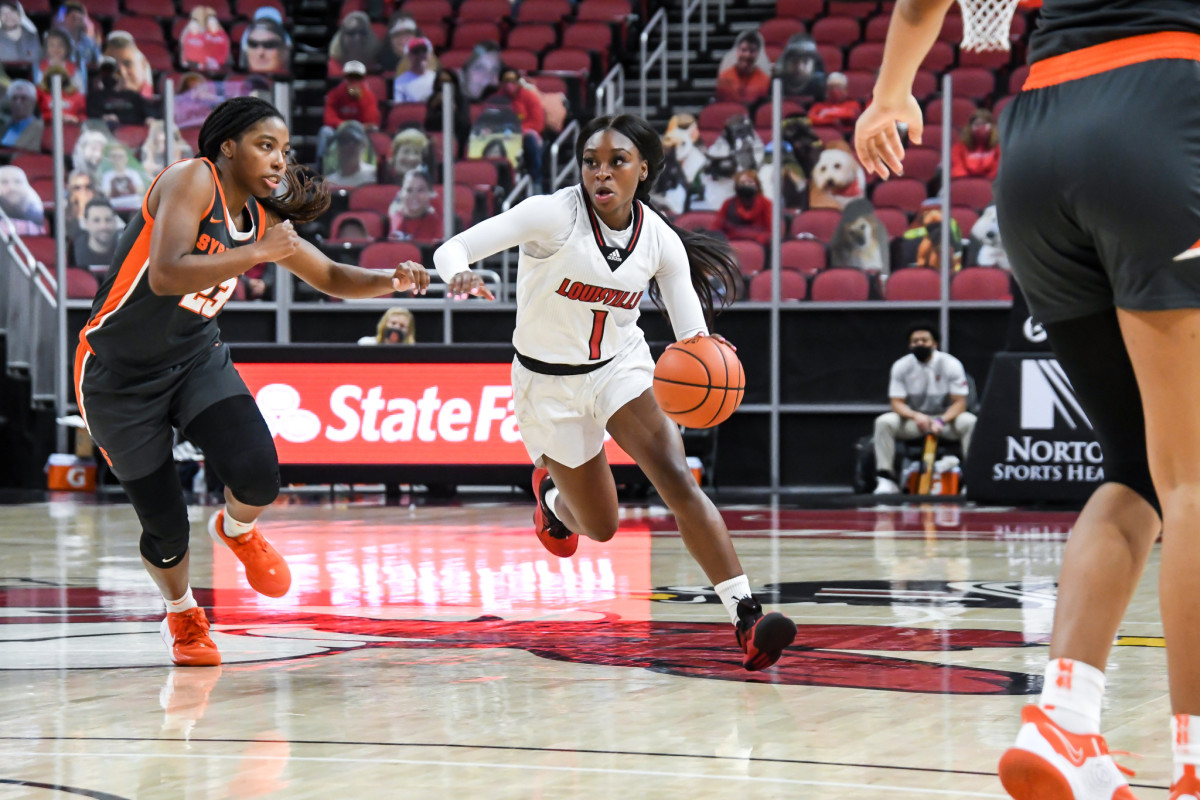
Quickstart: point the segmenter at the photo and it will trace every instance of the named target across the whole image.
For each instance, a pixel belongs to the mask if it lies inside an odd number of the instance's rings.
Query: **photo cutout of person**
[[[23,236],[32,236],[45,235],[48,231],[44,210],[44,203],[31,186],[25,172],[17,166],[0,166],[0,206],[11,222],[11,232]]]
[[[220,72],[227,68],[230,58],[231,44],[229,36],[222,26],[214,9],[207,6],[198,6],[192,10],[188,23],[181,34],[180,49],[180,64],[183,69],[212,73]]]
[[[282,14],[273,7],[261,7],[255,13],[255,18],[247,28],[242,38],[240,68],[249,72],[259,74],[285,74],[290,70],[292,41],[283,24]]]

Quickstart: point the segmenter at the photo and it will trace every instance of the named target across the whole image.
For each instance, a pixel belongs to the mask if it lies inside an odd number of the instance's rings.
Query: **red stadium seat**
[[[490,191],[498,185],[499,179],[498,171],[495,163],[487,159],[464,159],[454,162],[454,176],[455,182],[470,186],[476,191]]]
[[[121,11],[119,5],[118,0],[88,0],[86,7],[89,16],[94,19],[105,20],[110,20],[120,15]]]
[[[786,17],[778,17],[764,21],[759,28],[759,32],[766,44],[786,45],[789,39],[794,35],[806,33],[806,29],[803,23],[794,18]]]
[[[852,70],[844,72],[847,82],[846,90],[849,96],[864,103],[872,97],[877,72],[873,70]]]
[[[374,211],[350,211],[340,213],[334,218],[330,226],[331,235],[329,241],[339,243],[349,241],[360,241],[344,239],[341,232],[342,224],[349,221],[357,221],[363,226],[367,239],[373,241],[385,238],[387,234],[387,226],[382,215]]]
[[[951,217],[958,225],[961,232],[964,237],[968,237],[972,228],[980,216],[979,212],[971,208],[964,206],[952,206],[951,211]]]
[[[850,50],[846,65],[848,69],[869,71],[873,73],[878,70],[882,62],[883,52],[883,44],[876,42],[866,42],[855,46]]]
[[[952,81],[952,89],[955,96],[968,98],[978,102],[994,94],[996,90],[996,77],[992,71],[977,67],[959,67],[949,71]]]
[[[922,63],[921,68],[936,72],[941,72],[948,68],[954,61],[954,49],[951,45],[944,41],[935,41],[928,54]]]
[[[505,0],[464,0],[455,15],[456,24],[479,22],[498,23],[508,18],[512,12],[512,4]]]
[[[1022,65],[1013,70],[1009,78],[1008,85],[1008,94],[1015,94],[1020,92],[1029,74],[1030,69],[1028,65]]]
[[[506,67],[515,69],[522,73],[536,72],[539,68],[539,55],[534,51],[522,49],[504,49],[500,55],[501,61]]]
[[[389,110],[386,123],[386,130],[393,135],[402,128],[408,126],[424,127],[427,113],[426,103],[417,103],[397,103]]]
[[[811,33],[815,41],[819,44],[832,45],[838,47],[847,47],[856,43],[860,40],[862,33],[861,27],[858,20],[845,17],[827,17],[818,21],[813,25]]]
[[[180,134],[191,147],[194,152],[199,152],[199,134],[202,126],[179,127]]]
[[[21,168],[30,181],[41,178],[53,178],[55,162],[53,155],[48,154],[19,151],[12,157],[11,165]]]
[[[496,22],[474,21],[470,22],[460,22],[454,29],[451,39],[451,47],[456,50],[465,50],[469,51],[477,44],[484,42],[501,43],[502,39],[500,28]],[[508,6],[507,2],[501,0],[502,5]]]
[[[572,7],[568,0],[523,0],[518,7],[516,17],[518,21],[523,22],[558,24],[572,15]]]
[[[177,14],[174,0],[124,0],[125,14],[153,17],[171,18]]]
[[[928,195],[925,183],[915,178],[900,178],[894,177],[876,185],[872,193],[872,202],[877,207],[891,207],[900,209],[911,214],[917,212]]]
[[[906,213],[900,209],[889,207],[879,207],[874,209],[874,213],[883,225],[887,233],[889,238],[902,236],[908,227],[908,217]]]
[[[633,13],[630,4],[625,0],[582,0],[576,8],[576,21],[624,22]]]
[[[89,300],[95,297],[98,286],[97,280],[87,269],[68,267],[66,271],[66,294],[68,299],[85,299]]]
[[[917,147],[911,147],[906,150],[903,163],[905,176],[917,179],[928,183],[938,172],[941,162],[940,141],[935,142],[926,138],[927,145]]]
[[[472,50],[456,50],[443,51],[439,56],[439,65],[443,68],[453,70],[458,70],[462,68],[470,58],[472,54]]]
[[[28,248],[34,259],[53,269],[56,264],[57,251],[56,240],[50,236],[27,236],[23,238],[24,245]]]
[[[129,148],[136,150],[142,147],[148,136],[148,127],[144,125],[119,125],[113,133],[115,137]]]
[[[180,12],[182,16],[187,17],[191,13],[193,9],[199,6],[206,6],[212,8],[218,19],[223,23],[228,23],[233,20],[234,16],[228,0],[182,0],[180,7]],[[90,10],[90,0],[89,1],[89,12]]]
[[[421,28],[444,24],[453,14],[453,8],[449,0],[408,0],[401,5],[401,10],[411,16]]]
[[[950,289],[950,299],[969,301],[1012,300],[1010,278],[1008,271],[993,267],[969,267],[963,269],[953,277]]]
[[[694,211],[684,213],[675,218],[674,225],[679,228],[691,231],[697,231],[712,232],[718,230],[718,216],[716,211]]]
[[[1009,103],[1014,99],[1015,95],[1008,95],[996,101],[992,109],[994,117],[999,120],[1002,113]]]
[[[787,270],[794,270],[805,276],[813,275],[827,267],[827,253],[825,245],[819,241],[811,239],[805,240],[786,240],[781,243],[780,259],[782,267]]]
[[[812,20],[821,15],[824,9],[824,0],[776,0],[776,16],[781,17],[790,17],[802,20]]]
[[[235,9],[235,15],[249,19],[253,18],[255,12],[260,8],[266,6],[270,6],[277,9],[286,23],[288,19],[287,11],[284,6],[282,0],[236,0]]]
[[[918,267],[909,267],[892,272],[886,282],[884,296],[888,301],[916,301],[939,300],[941,296],[941,273],[936,270]]]
[[[151,17],[143,16],[120,16],[114,22],[111,29],[125,31],[132,35],[141,48],[146,42],[156,42],[164,45],[167,40],[159,20]],[[174,16],[173,8],[169,15]]]
[[[391,143],[392,137],[382,131],[376,130],[368,131],[368,137],[373,148],[380,163],[386,164],[390,162],[391,154]]]
[[[795,238],[802,234],[808,234],[821,241],[827,243],[831,240],[841,220],[841,211],[834,209],[811,209],[801,213],[794,218],[790,227],[790,236]]]
[[[765,257],[763,246],[756,242],[744,240],[734,240],[729,243],[739,263],[743,276],[751,277],[762,271],[764,267]]]
[[[144,55],[155,73],[171,71],[174,67],[174,60],[171,52],[163,42],[138,40],[138,46]]]
[[[386,216],[390,205],[395,197],[399,187],[393,185],[371,184],[350,189],[348,197],[348,211],[374,211]]]
[[[952,205],[961,205],[977,210],[981,210],[991,204],[993,198],[992,181],[985,178],[964,177],[952,179],[950,191]]]
[[[988,51],[978,52],[959,49],[959,66],[964,67],[975,67],[994,71],[1002,69],[1010,65],[1014,57],[1012,51]]]
[[[383,269],[394,270],[400,262],[412,260],[418,263],[422,263],[421,252],[417,246],[408,242],[394,242],[390,241],[373,243],[364,248],[360,256],[359,265],[367,269]]]
[[[528,50],[540,54],[557,45],[557,33],[552,26],[544,24],[529,24],[515,26],[509,33],[507,44],[508,48]]]
[[[844,67],[844,56],[840,46],[818,43],[817,47],[817,51],[825,65],[827,73],[835,71],[842,71]]]
[[[867,17],[877,12],[879,8],[878,0],[829,0],[828,15],[847,17],[858,19]]]
[[[978,107],[974,101],[961,97],[955,97],[952,102],[951,109],[952,126],[959,128],[966,124],[970,117]],[[941,125],[943,100],[938,98],[927,104],[925,111],[925,123]]]
[[[543,58],[542,68],[546,71],[575,73],[581,78],[585,78],[591,70],[591,58],[589,52],[585,50],[563,48],[549,51]]]
[[[890,23],[892,16],[885,14],[881,14],[870,18],[866,23],[864,35],[864,41],[869,42],[885,42]]]
[[[805,300],[808,295],[808,286],[806,277],[798,271],[789,269],[782,269],[779,276],[780,284],[780,301],[796,301]],[[771,271],[765,271],[755,275],[750,281],[748,300],[760,302],[770,302],[772,298],[773,275]]]
[[[852,268],[832,268],[819,273],[813,278],[810,295],[811,299],[818,302],[853,302],[869,300],[870,282],[865,272]]]
[[[760,129],[769,129],[771,125],[772,106],[768,103],[759,106],[754,115],[754,125]],[[801,103],[785,97],[781,104],[781,117],[786,118],[790,115],[804,113],[804,107]],[[770,141],[770,134],[768,130],[767,137],[763,139],[764,143]]]
[[[579,22],[565,25],[563,32],[562,47],[571,49],[591,50],[602,56],[606,64],[613,45],[612,36],[612,30],[607,24],[598,22]]]
[[[721,132],[727,120],[731,117],[737,115],[748,115],[748,109],[739,103],[718,101],[713,103],[702,109],[697,118],[697,123],[701,132]]]
[[[914,79],[913,90],[913,95],[919,100],[923,100],[933,95],[939,91],[939,82],[936,76],[928,70],[924,69],[919,69]]]

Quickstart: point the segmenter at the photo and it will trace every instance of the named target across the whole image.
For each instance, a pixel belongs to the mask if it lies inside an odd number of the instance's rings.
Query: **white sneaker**
[[[1005,752],[999,763],[999,777],[1006,791],[1016,800],[1136,800],[1123,774],[1133,772],[1115,764],[1103,737],[1098,735],[1074,734],[1060,727],[1037,705],[1026,705],[1022,711],[1022,725],[1014,746]]]
[[[900,494],[900,488],[894,480],[881,476],[877,478],[877,484],[874,493],[878,495],[889,494]]]

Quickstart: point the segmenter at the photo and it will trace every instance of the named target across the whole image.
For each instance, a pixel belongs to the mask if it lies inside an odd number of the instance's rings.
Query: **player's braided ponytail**
[[[280,112],[271,104],[261,99],[247,96],[232,98],[221,103],[206,118],[199,135],[199,153],[215,164],[221,153],[221,144],[230,139],[237,140],[244,132],[261,120],[270,117],[282,118]],[[309,177],[306,169],[289,160],[285,167],[285,192],[280,196],[257,198],[259,203],[282,220],[292,220],[298,223],[310,222],[321,216],[330,206],[330,195],[322,179],[315,180]]]
[[[665,164],[665,157],[661,138],[647,122],[636,115],[622,114],[615,116],[603,116],[595,118],[583,127],[576,141],[576,160],[581,165],[586,142],[597,132],[610,129],[617,131],[631,140],[648,166],[647,177],[640,185],[635,196],[657,214],[677,233],[688,255],[693,286],[703,306],[707,323],[711,329],[715,309],[730,305],[737,296],[736,288],[741,281],[741,270],[731,249],[726,241],[708,233],[684,230],[673,225],[663,212],[656,208],[650,199],[652,189]],[[652,281],[649,290],[650,297],[665,315],[658,283]]]

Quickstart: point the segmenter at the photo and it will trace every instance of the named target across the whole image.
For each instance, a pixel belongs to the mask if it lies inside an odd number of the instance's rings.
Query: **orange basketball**
[[[658,404],[673,421],[688,428],[710,428],[726,420],[741,403],[745,388],[744,370],[732,347],[710,336],[697,336],[670,345],[658,360],[654,372],[653,389]]]

